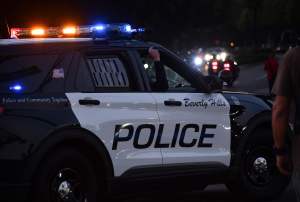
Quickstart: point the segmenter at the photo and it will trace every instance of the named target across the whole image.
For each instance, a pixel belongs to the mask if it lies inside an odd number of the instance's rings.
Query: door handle
[[[167,106],[182,106],[182,102],[180,101],[171,100],[168,100],[164,101],[164,104]]]
[[[80,101],[79,99],[79,104],[82,105],[100,105],[100,101],[98,100],[94,100],[90,99],[92,100],[86,99],[81,99]]]

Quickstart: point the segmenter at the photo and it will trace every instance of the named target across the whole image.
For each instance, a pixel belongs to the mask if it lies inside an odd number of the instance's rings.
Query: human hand
[[[277,167],[281,174],[282,173],[284,175],[291,175],[292,173],[292,163],[290,157],[287,155],[283,155],[281,156],[277,156],[276,159],[276,163]]]
[[[149,48],[148,52],[150,57],[155,61],[158,62],[156,61],[160,61],[160,54],[158,50],[153,48],[152,46],[151,48]]]

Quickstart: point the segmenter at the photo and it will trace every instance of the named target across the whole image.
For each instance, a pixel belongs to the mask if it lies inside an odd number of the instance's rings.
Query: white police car
[[[178,189],[204,188],[207,184],[224,183],[236,193],[243,193],[255,198],[267,199],[279,196],[288,184],[289,178],[279,174],[276,168],[272,146],[271,113],[271,102],[265,97],[239,93],[223,92],[215,88],[213,79],[203,77],[201,73],[189,67],[175,55],[158,44],[132,40],[130,36],[135,30],[128,25],[119,24],[81,27],[21,29],[12,29],[12,39],[0,40],[0,184],[1,196],[16,197],[36,202],[56,202],[60,201],[96,202],[105,196],[117,193],[135,193],[180,188]],[[148,55],[149,47],[156,47],[161,53],[160,70]],[[93,34],[93,38],[67,38],[89,34]],[[158,82],[164,81],[168,85],[162,89]],[[45,38],[58,36],[62,38]]]

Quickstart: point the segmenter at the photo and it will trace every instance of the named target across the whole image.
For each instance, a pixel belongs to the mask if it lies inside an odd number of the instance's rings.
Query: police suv
[[[15,197],[36,202],[95,202],[113,194],[123,194],[172,189],[201,189],[210,184],[225,183],[231,191],[255,198],[268,199],[279,196],[287,186],[290,178],[280,174],[276,167],[272,141],[271,118],[272,101],[265,97],[242,93],[224,92],[218,88],[217,82],[209,77],[205,77],[196,69],[190,67],[173,53],[158,44],[134,40],[129,37],[142,29],[133,29],[127,24],[107,24],[94,26],[61,28],[11,29],[12,39],[0,39],[0,185],[1,197],[7,196],[11,199]],[[148,54],[149,47],[157,48],[161,55],[161,62],[155,62]],[[168,86],[158,85],[163,80]]]

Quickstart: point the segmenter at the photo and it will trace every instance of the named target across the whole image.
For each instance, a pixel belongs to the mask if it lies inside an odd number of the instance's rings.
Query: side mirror
[[[223,81],[219,78],[215,76],[206,76],[205,79],[210,89],[210,91],[215,91],[224,89],[223,88]]]

